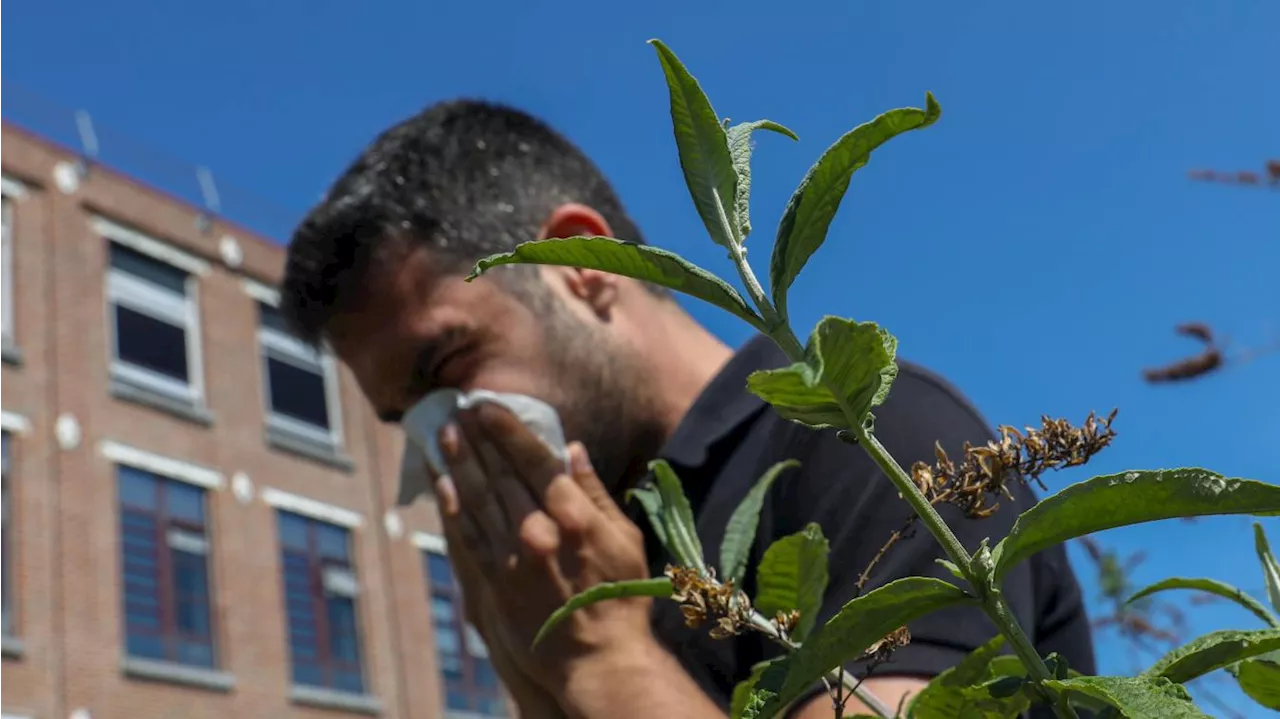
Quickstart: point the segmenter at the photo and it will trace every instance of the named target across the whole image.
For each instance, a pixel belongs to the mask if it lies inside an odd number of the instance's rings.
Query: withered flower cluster
[[[750,626],[751,606],[749,599],[743,592],[735,590],[731,582],[723,584],[715,580],[713,568],[708,568],[706,577],[694,568],[667,565],[665,573],[672,581],[674,590],[671,598],[679,604],[687,626],[692,628],[697,627],[710,619],[716,623],[709,635],[714,639],[721,639],[738,634]]]
[[[999,496],[1011,497],[1006,483],[1012,478],[1037,481],[1043,487],[1040,477],[1046,471],[1082,465],[1111,443],[1116,433],[1110,428],[1118,410],[1113,410],[1104,420],[1091,412],[1082,427],[1076,427],[1066,420],[1043,416],[1041,429],[1026,427],[1025,434],[1008,425],[1000,426],[1000,439],[981,446],[963,445],[964,458],[958,463],[953,461],[939,443],[936,447],[937,463],[932,466],[917,461],[912,468],[912,480],[932,504],[955,504],[971,518],[991,517],[999,506],[992,499]]]
[[[888,661],[895,650],[907,646],[912,639],[906,625],[895,630],[870,646],[862,657],[869,660],[873,665],[882,664]]]

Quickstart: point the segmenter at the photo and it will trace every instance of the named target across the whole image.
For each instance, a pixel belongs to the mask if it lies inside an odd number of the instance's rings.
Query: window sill
[[[13,636],[4,636],[0,642],[0,653],[7,658],[21,658],[25,652],[25,646],[22,640]]]
[[[204,406],[168,396],[118,377],[112,377],[110,381],[110,394],[119,399],[135,403],[165,412],[173,416],[205,426],[212,426],[214,419],[212,413]]]
[[[217,670],[162,661],[126,657],[122,662],[125,675],[135,678],[167,682],[226,692],[230,691],[235,686],[235,679],[229,673]]]
[[[3,341],[2,349],[0,349],[0,358],[4,362],[2,363],[20,367],[23,363],[23,355],[22,351],[12,339],[5,337]]]
[[[321,708],[334,709],[372,715],[382,714],[382,702],[376,697],[365,694],[357,694],[318,687],[296,685],[291,688],[290,698],[292,702]]]
[[[349,472],[354,468],[354,461],[335,445],[321,442],[269,424],[266,433],[266,442],[270,447]]]

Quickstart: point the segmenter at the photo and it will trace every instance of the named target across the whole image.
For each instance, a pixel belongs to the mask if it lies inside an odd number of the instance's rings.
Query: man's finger
[[[612,516],[623,516],[622,510],[599,478],[590,460],[587,450],[583,444],[575,441],[569,445],[568,451],[571,477],[592,502],[602,513]]]
[[[513,551],[513,534],[486,475],[470,445],[455,423],[449,423],[441,431],[439,441],[444,454],[450,478],[457,493],[461,515],[470,519],[477,531],[463,538],[468,542],[467,548],[474,553],[482,568],[506,562]]]
[[[483,403],[473,411],[479,427],[504,457],[535,498],[541,498],[552,480],[564,471],[564,465],[533,432],[528,429],[514,414],[502,407],[492,403]]]
[[[510,528],[520,528],[526,520],[540,510],[539,503],[507,459],[488,438],[474,413],[464,412],[459,414],[458,420],[466,440],[478,458],[492,491],[496,492]]]

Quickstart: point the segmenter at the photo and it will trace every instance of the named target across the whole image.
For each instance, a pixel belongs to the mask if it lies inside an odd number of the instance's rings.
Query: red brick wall
[[[4,410],[27,418],[31,430],[12,438],[11,520],[15,523],[14,592],[22,654],[3,661],[3,710],[40,717],[65,717],[83,707],[94,717],[332,717],[341,713],[291,704],[287,644],[274,513],[260,494],[267,486],[357,513],[363,524],[352,532],[360,586],[361,642],[369,693],[381,699],[384,717],[427,718],[442,715],[429,609],[420,556],[411,534],[439,528],[433,508],[422,502],[399,513],[404,531],[393,537],[383,525],[395,493],[402,436],[376,421],[348,372],[339,371],[344,444],[355,468],[346,471],[274,449],[266,444],[256,306],[241,284],[245,276],[272,285],[282,270],[283,248],[219,220],[206,232],[197,228],[197,210],[103,168],[93,167],[74,193],[62,193],[52,180],[55,164],[73,159],[59,149],[6,124],[3,130],[3,172],[26,185],[26,196],[14,203],[14,335],[23,360],[0,369]],[[235,686],[229,693],[127,677],[122,672],[123,629],[114,466],[99,450],[106,439],[222,472],[227,484],[208,494],[215,631],[221,668],[234,676]],[[199,279],[200,335],[206,396],[214,421],[209,427],[110,395],[105,299],[107,244],[88,224],[96,212],[210,262],[212,272]],[[77,447],[61,450],[54,436],[55,419],[64,414],[75,418],[83,435]],[[243,250],[243,266],[230,270],[219,257],[218,241],[229,233]],[[250,477],[255,494],[247,504],[237,500],[229,485],[236,472]]]

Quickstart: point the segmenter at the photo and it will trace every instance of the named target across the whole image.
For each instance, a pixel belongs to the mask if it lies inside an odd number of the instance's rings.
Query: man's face
[[[554,281],[555,273],[543,273],[552,280],[537,291],[514,294],[491,275],[467,284],[459,274],[437,272],[427,249],[414,249],[374,273],[377,278],[357,311],[334,319],[330,329],[332,345],[341,360],[351,368],[364,394],[384,421],[395,422],[420,398],[437,388],[478,389],[525,394],[549,402],[559,413],[568,439],[583,441],[602,480],[615,490],[632,465],[657,449],[644,439],[646,403],[637,391],[636,357],[608,326],[592,315]]]

